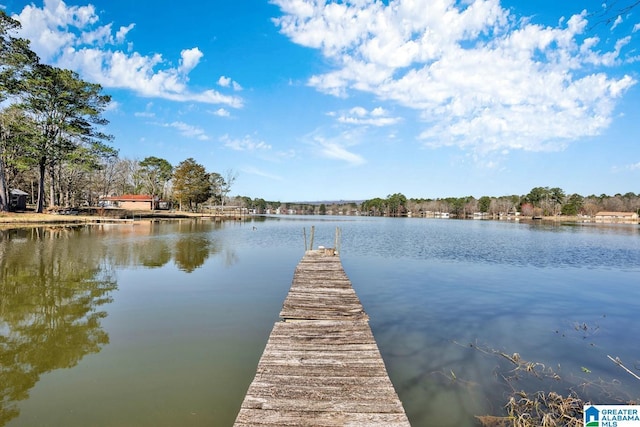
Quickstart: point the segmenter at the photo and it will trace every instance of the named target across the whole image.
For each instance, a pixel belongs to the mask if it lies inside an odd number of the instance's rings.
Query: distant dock
[[[292,286],[284,302],[280,316],[283,320],[275,324],[233,427],[280,426],[359,426],[410,427],[406,414],[390,380],[368,322],[368,318],[343,268],[339,257],[333,249],[307,250],[295,270]]]

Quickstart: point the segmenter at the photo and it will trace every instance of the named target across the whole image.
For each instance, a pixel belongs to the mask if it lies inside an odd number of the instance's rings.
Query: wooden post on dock
[[[304,241],[305,249],[305,253],[308,250],[307,245],[306,228],[303,228]]]
[[[303,427],[320,426],[332,427],[349,426],[410,427],[406,414],[389,378],[383,361],[368,323],[368,319],[335,251],[308,250],[296,268],[291,289],[284,302],[280,316],[283,320],[275,324],[233,427],[278,426]]]
[[[315,231],[315,227],[313,226],[311,226],[310,235],[310,244],[308,250],[313,250],[314,236]]]

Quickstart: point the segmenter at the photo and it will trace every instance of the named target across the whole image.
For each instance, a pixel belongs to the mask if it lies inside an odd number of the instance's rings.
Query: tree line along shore
[[[99,207],[52,209],[40,215],[33,213],[33,209],[15,213],[0,213],[0,222],[6,223],[19,222],[77,222],[80,216],[89,220],[93,217],[134,218],[169,218],[213,216],[218,218],[237,219],[245,218],[251,215],[324,215],[408,217],[474,219],[533,219],[586,222],[596,220],[603,222],[637,222],[640,211],[640,195],[632,193],[595,196],[567,195],[560,188],[535,187],[528,194],[497,197],[484,196],[479,198],[472,197],[425,199],[407,198],[400,192],[386,197],[360,201],[310,202],[281,202],[241,196],[229,197],[219,194],[214,199],[210,198],[201,203],[196,203],[185,209],[180,205],[168,204],[166,209],[148,210],[106,209]]]
[[[438,198],[408,198],[401,193],[360,201],[348,201],[289,203],[273,202],[245,197],[235,197],[230,204],[243,207],[257,213],[311,215],[351,215],[401,217],[425,217],[466,219],[471,218],[493,219],[530,218],[553,220],[584,221],[590,218],[596,218],[600,212],[623,213],[622,218],[634,220],[640,213],[640,194],[631,193],[610,195],[605,194],[585,196],[577,194],[566,194],[561,188],[535,187],[526,195],[514,195],[497,197],[485,196],[478,198],[473,196]]]

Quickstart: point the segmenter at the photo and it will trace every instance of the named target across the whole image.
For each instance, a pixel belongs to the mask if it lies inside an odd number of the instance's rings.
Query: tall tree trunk
[[[39,174],[38,191],[37,202],[36,213],[43,213],[44,203],[44,199],[45,195],[44,188],[45,175],[46,171],[45,159],[41,158],[39,165]]]
[[[1,156],[0,159],[0,210],[5,212],[9,210],[9,192],[6,183],[6,179],[4,162]]]

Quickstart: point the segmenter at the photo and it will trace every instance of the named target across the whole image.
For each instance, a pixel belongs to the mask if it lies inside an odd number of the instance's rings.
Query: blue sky
[[[163,157],[174,166],[191,156],[212,172],[236,171],[237,178],[230,194],[284,201],[339,200],[367,199],[396,193],[423,198],[524,194],[536,186],[562,187],[567,193],[592,194],[640,193],[640,7],[618,14],[619,8],[632,2],[521,0],[342,0],[245,0],[197,2],[87,0],[41,0],[33,2],[0,0],[0,7],[23,24],[21,36],[29,39],[43,62],[77,71],[85,80],[100,83],[113,100],[105,116],[121,157],[141,160],[149,156]]]

